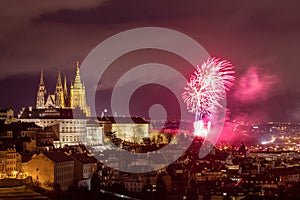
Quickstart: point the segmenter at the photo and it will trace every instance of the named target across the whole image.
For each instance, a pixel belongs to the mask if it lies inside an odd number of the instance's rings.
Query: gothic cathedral
[[[87,104],[86,100],[85,87],[83,83],[81,81],[80,75],[79,62],[77,62],[76,69],[76,73],[74,83],[71,83],[70,89],[70,93],[68,93],[66,78],[65,76],[64,79],[64,83],[62,86],[61,76],[59,71],[58,73],[58,77],[55,91],[54,95],[50,94],[47,95],[46,87],[44,82],[43,71],[41,73],[39,87],[37,93],[36,109],[44,109],[52,107],[57,108],[71,108],[73,109],[78,107],[79,108],[85,113],[87,117],[89,117],[91,113],[90,112],[90,108]]]

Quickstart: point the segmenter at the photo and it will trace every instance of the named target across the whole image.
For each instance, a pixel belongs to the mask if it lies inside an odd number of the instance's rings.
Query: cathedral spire
[[[65,99],[63,90],[61,78],[60,71],[58,71],[58,77],[56,86],[55,97],[55,106],[59,108],[64,108],[65,106],[64,99]]]
[[[62,87],[61,77],[60,72],[59,70],[58,72],[58,77],[56,86],[58,87]]]
[[[79,74],[79,61],[77,61],[76,64],[76,74]]]
[[[66,96],[68,95],[68,91],[67,86],[66,76],[64,76],[64,88],[63,89],[65,97]]]
[[[65,107],[69,107],[69,96],[68,92],[67,83],[66,76],[64,76],[64,85],[63,89],[64,101]]]
[[[43,72],[41,69],[40,81],[39,86],[37,93],[36,106],[36,108],[41,109],[39,108],[44,108],[45,106],[46,98],[45,100],[46,96],[46,88],[44,83]]]
[[[40,79],[40,85],[44,85],[43,71],[44,70],[41,70]]]
[[[74,82],[74,87],[76,87],[81,88],[82,86],[80,74],[79,61],[77,61],[76,64],[76,74]]]

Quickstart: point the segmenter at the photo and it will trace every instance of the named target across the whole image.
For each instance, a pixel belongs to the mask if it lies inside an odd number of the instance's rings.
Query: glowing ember
[[[234,75],[235,73],[233,65],[230,62],[216,58],[209,59],[200,66],[197,66],[196,71],[191,76],[184,93],[182,95],[183,99],[187,106],[187,108],[191,113],[195,113],[194,132],[196,136],[206,137],[210,130],[211,124],[210,118],[220,109],[223,109],[221,102],[225,97],[227,92],[231,87],[235,79]]]

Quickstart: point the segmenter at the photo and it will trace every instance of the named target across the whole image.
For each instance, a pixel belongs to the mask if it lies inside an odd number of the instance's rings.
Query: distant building
[[[74,160],[68,156],[62,151],[55,151],[51,152],[45,152],[38,155],[35,154],[32,158],[28,163],[28,175],[32,177],[33,182],[40,185],[40,187],[44,188],[48,190],[52,190],[58,188],[64,191],[68,190],[72,186],[74,179]]]
[[[103,138],[104,136],[103,127],[101,126],[100,125],[95,118],[92,118],[88,120],[86,124],[86,145],[89,146],[96,146],[103,145]]]
[[[0,120],[3,120],[5,124],[9,124],[13,122],[16,122],[17,121],[15,117],[14,116],[14,112],[13,110],[9,108],[10,109],[4,109],[0,110]]]
[[[21,155],[18,153],[13,145],[1,144],[0,145],[0,168],[1,172],[0,177],[3,178],[19,178],[19,176],[22,176],[22,170]]]
[[[130,192],[134,192],[138,193],[142,192],[143,186],[143,181],[142,177],[138,176],[138,177],[133,176],[135,177],[123,177],[122,183],[123,181],[124,183],[125,189]]]
[[[17,121],[19,122],[14,122],[0,126],[0,137],[1,141],[7,144],[13,144],[18,152],[29,151],[32,153],[53,149],[53,143],[56,138],[55,137],[53,129],[48,127],[46,128],[39,126],[32,122],[23,122]]]
[[[273,169],[274,175],[280,178],[278,184],[285,185],[283,184],[295,183],[299,183],[300,181],[300,166],[299,164],[295,164],[287,167],[280,166]]]
[[[79,62],[77,62],[75,79],[73,83],[71,83],[70,89],[68,94],[67,82],[66,81],[66,77],[64,77],[64,86],[62,83],[60,72],[58,72],[58,77],[56,87],[54,94],[47,94],[46,87],[44,81],[43,72],[41,72],[40,81],[37,93],[36,104],[36,109],[43,109],[52,107],[57,108],[70,108],[72,109],[77,108],[81,109],[86,116],[91,116],[90,108],[87,104],[86,99],[85,87],[81,80],[80,75]]]
[[[97,159],[91,156],[90,156],[86,153],[74,153],[69,156],[75,161],[74,164],[74,180],[77,181],[78,185],[78,187],[84,187],[88,189],[89,191],[91,188],[91,179],[94,173],[96,172],[97,168]]]
[[[98,119],[101,126],[102,126],[105,133],[112,132],[110,133],[115,133],[117,138],[119,138],[125,141],[136,143],[142,142],[142,138],[147,137],[149,137],[149,123],[142,118],[140,117],[109,117],[105,116],[103,117],[99,117]]]

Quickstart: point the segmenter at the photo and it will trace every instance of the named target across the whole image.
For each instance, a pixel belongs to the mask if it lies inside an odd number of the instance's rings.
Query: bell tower
[[[58,77],[56,86],[55,95],[55,106],[59,108],[65,108],[64,95],[62,83],[60,74],[60,70],[58,73]]]
[[[39,87],[37,92],[36,107],[36,108],[41,109],[45,108],[46,98],[46,88],[44,83],[43,72],[44,71],[41,71],[40,80]]]

